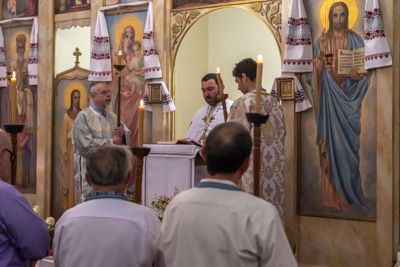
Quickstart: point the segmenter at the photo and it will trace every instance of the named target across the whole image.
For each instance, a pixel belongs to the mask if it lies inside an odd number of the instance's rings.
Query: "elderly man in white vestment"
[[[204,99],[207,103],[207,104],[198,110],[193,117],[188,130],[185,137],[187,139],[191,139],[203,145],[208,134],[215,126],[221,123],[225,122],[222,102],[217,98],[220,94],[216,73],[209,73],[202,78],[201,83],[201,88]],[[226,99],[226,108],[228,113],[233,102],[232,100]],[[221,78],[222,90],[225,88]]]
[[[260,197],[272,203],[277,209],[283,222],[284,220],[284,178],[283,174],[284,166],[284,139],[286,132],[283,110],[276,98],[266,93],[264,89],[261,95],[260,110],[263,115],[270,114],[266,123],[261,125],[260,148],[261,155],[260,170]],[[228,121],[237,121],[241,123],[250,131],[253,137],[253,125],[247,121],[246,112],[255,112],[255,100],[256,96],[255,91],[257,63],[252,58],[246,58],[237,63],[232,73],[238,86],[238,88],[244,95],[236,100],[232,105],[230,113],[228,117]],[[243,174],[241,188],[246,192],[254,194],[254,185],[253,156],[251,155],[251,161],[249,169]]]
[[[72,141],[74,157],[74,178],[78,203],[83,202],[92,189],[85,180],[86,166],[86,156],[91,148],[97,146],[101,146],[109,144],[121,145],[125,145],[129,146],[130,138],[130,130],[121,122],[121,127],[117,127],[117,115],[105,109],[111,102],[111,93],[108,87],[107,83],[94,83],[89,87],[89,91],[93,104],[79,112],[74,122],[72,130]]]
[[[116,146],[108,145],[92,148],[87,157],[87,171],[86,178],[88,183],[93,187],[94,191],[90,193],[84,202],[66,211],[57,222],[55,228],[55,235],[53,243],[55,266],[60,267],[72,266],[77,267],[86,267],[90,266],[103,267],[108,267],[112,266],[125,267],[165,266],[164,258],[161,249],[161,224],[155,211],[147,207],[130,202],[123,193],[129,181],[132,162],[132,154],[126,146]]]
[[[194,188],[182,192],[172,199],[165,212],[162,227],[162,236],[163,250],[166,263],[168,267],[195,266],[227,266],[231,267],[240,266],[252,267],[265,266],[273,266],[292,267],[297,265],[286,236],[277,210],[272,204],[245,192],[238,188],[237,184],[249,165],[252,146],[251,136],[246,128],[238,122],[227,122],[217,126],[210,132],[202,149],[201,154],[207,165],[208,177],[204,179]]]

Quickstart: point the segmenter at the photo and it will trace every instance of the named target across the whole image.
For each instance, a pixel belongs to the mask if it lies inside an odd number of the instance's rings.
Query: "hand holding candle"
[[[263,66],[262,57],[261,55],[258,55],[257,67],[256,78],[256,100],[255,109],[255,113],[260,113],[261,109],[260,107],[261,97],[261,93],[262,75],[262,70]]]
[[[144,111],[145,105],[144,107],[143,99],[141,99],[139,109],[139,117],[138,134],[138,145],[139,147],[143,147],[143,140],[144,122]]]
[[[10,93],[11,97],[12,119],[12,124],[16,124],[16,120],[17,116],[16,117],[17,101],[16,83],[16,74],[14,70],[12,75],[11,82],[11,86],[10,90],[11,94]]]
[[[121,65],[122,56],[122,52],[120,51],[119,50],[118,57],[118,65]]]

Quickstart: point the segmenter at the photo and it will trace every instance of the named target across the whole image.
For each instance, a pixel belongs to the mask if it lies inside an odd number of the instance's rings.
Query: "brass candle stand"
[[[120,106],[121,100],[120,96],[121,88],[121,72],[125,67],[126,65],[117,64],[113,66],[118,72],[117,71],[118,83],[118,88],[117,97],[118,101],[117,118],[117,127],[120,127]]]
[[[12,148],[12,149],[16,156],[17,154],[17,134],[22,132],[24,125],[20,124],[5,124],[4,127],[6,132],[11,134]],[[17,155],[11,165],[11,183],[12,185],[16,185],[16,176],[17,162],[18,158]]]
[[[259,113],[246,113],[246,117],[249,123],[251,123],[254,125],[253,138],[253,162],[254,184],[254,195],[258,197],[260,196],[260,159],[261,161],[260,152],[260,144],[261,128],[261,124],[262,124],[266,123],[267,119],[268,119],[269,115],[263,115]]]
[[[143,171],[143,160],[149,153],[151,149],[146,147],[132,147],[132,152],[137,158],[137,162],[135,178],[135,191],[134,202],[140,205],[141,201],[142,179]]]
[[[225,123],[227,120],[228,112],[227,114],[226,101],[227,97],[228,99],[228,94],[221,94],[217,96],[218,100],[220,100],[222,103],[224,118]]]

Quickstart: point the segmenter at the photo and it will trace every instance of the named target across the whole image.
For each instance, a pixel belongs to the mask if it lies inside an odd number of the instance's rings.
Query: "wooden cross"
[[[73,55],[76,56],[76,60],[75,62],[76,66],[79,65],[80,61],[79,63],[79,56],[83,55],[81,54],[83,53],[79,52],[79,48],[77,47],[76,46],[75,53],[74,51]]]

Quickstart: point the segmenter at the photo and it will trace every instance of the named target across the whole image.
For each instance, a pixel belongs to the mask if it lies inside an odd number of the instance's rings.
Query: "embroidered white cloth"
[[[33,23],[30,38],[30,45],[28,61],[28,73],[29,85],[37,85],[38,83],[38,20],[35,16],[35,18],[33,18]]]
[[[7,87],[7,76],[5,55],[4,42],[3,31],[1,25],[0,27],[0,87]]]
[[[111,56],[109,35],[104,13],[105,10],[116,9],[126,6],[131,6],[148,5],[148,9],[145,27],[144,26],[143,47],[144,61],[145,75],[145,79],[161,78],[162,76],[161,66],[159,61],[157,49],[156,49],[154,40],[153,23],[153,3],[146,1],[139,1],[137,2],[110,6],[99,8],[98,13],[93,41],[92,51],[90,63],[90,70],[88,80],[91,81],[112,81],[112,71]]]
[[[277,77],[274,81],[271,91],[271,95],[275,97],[276,98],[278,97],[277,86],[277,82],[279,79],[286,78],[294,78],[295,92],[295,112],[301,112],[306,110],[312,107],[312,106],[300,82],[296,76],[280,76],[282,77]]]
[[[145,86],[145,91],[144,98],[145,110],[152,112],[152,105],[149,101],[149,92],[148,85],[151,84],[158,84],[158,83],[162,85],[162,92],[161,92],[163,108],[163,112],[166,113],[176,110],[173,100],[165,83],[166,82],[160,81],[154,81],[147,83]]]
[[[288,27],[286,37],[285,51],[282,66],[282,72],[294,72],[299,73],[308,72],[312,72],[313,68],[312,40],[310,27],[305,9],[304,7],[303,0],[292,0],[290,15],[288,21]]]
[[[369,69],[383,67],[392,65],[392,59],[389,45],[385,36],[383,24],[379,7],[379,0],[365,0],[365,17],[364,21],[365,43],[365,69]]]
[[[38,21],[36,17],[27,17],[25,18],[16,18],[5,20],[0,21],[0,25],[5,24],[11,23],[13,21],[20,21],[33,20],[32,28],[30,36],[30,45],[28,63],[28,73],[29,85],[37,85],[38,83],[38,42],[37,44],[38,36],[37,38],[38,32]],[[6,87],[7,85],[6,62],[4,46],[4,38],[1,26],[0,27],[0,32],[1,30],[0,37],[0,87]]]

